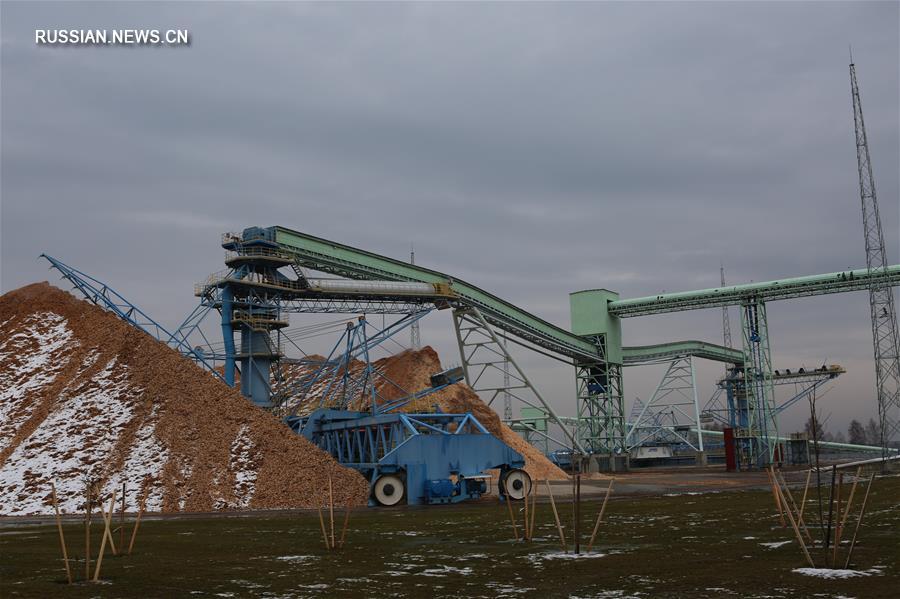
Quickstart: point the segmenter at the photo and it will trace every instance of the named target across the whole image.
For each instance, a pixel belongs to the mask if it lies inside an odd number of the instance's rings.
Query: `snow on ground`
[[[879,569],[861,570],[831,569],[825,568],[798,568],[791,571],[808,576],[826,579],[842,579],[878,575],[882,573]]]
[[[553,560],[579,560],[601,558],[608,554],[594,552],[577,554],[573,553],[558,552],[554,552],[531,554],[524,556],[524,559],[535,565],[541,565],[542,561]]]
[[[135,398],[141,391],[129,384],[127,368],[113,359],[86,384],[82,385],[72,394],[65,393],[60,396],[50,414],[32,434],[21,442],[0,469],[0,515],[24,515],[49,512],[53,509],[47,504],[51,482],[56,481],[60,507],[63,512],[75,512],[84,497],[84,482],[81,473],[89,466],[99,471],[110,457],[121,432],[132,418]]]
[[[437,568],[429,568],[415,574],[415,575],[420,576],[441,577],[449,575],[447,574],[466,576],[474,571],[470,568],[466,567],[460,568],[446,565],[442,565]]]
[[[60,350],[73,343],[73,332],[68,328],[65,317],[49,312],[34,314],[22,323],[21,330],[0,342],[0,362],[5,366],[0,372],[0,447],[4,447],[16,434],[19,428],[31,415],[37,403],[33,401],[33,395],[53,382],[61,370],[67,366],[70,354]]]
[[[249,506],[255,492],[258,473],[254,462],[255,446],[249,434],[249,427],[245,424],[239,430],[231,446],[229,465],[230,470],[234,473],[234,485],[235,507],[244,508]]]
[[[760,545],[769,549],[774,549],[791,543],[791,540],[785,540],[787,541],[760,543]]]

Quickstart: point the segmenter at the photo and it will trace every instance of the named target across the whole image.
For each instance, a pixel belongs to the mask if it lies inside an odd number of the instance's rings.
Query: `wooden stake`
[[[577,516],[576,493],[576,466],[577,460],[572,455],[571,472],[570,476],[571,478],[571,526],[573,542],[573,552],[577,552],[577,545],[576,524]]]
[[[833,563],[837,564],[837,551],[840,546],[842,536],[846,523],[852,504],[862,467],[858,467],[844,511],[843,515],[839,520],[836,530]]]
[[[860,512],[848,552],[845,564],[845,569],[849,567],[852,554],[857,538],[858,532],[866,510],[867,501],[872,484],[875,478],[875,474],[873,472],[867,486]]]
[[[858,481],[861,474],[862,467],[860,465],[857,469],[852,486],[851,485],[851,490],[845,509],[843,516],[840,522],[840,529],[841,533],[843,532],[851,507]]]
[[[587,551],[590,552],[592,548],[601,523],[612,488],[615,479],[611,479],[604,497],[604,499],[593,530],[588,546]]]
[[[567,552],[567,545],[556,506],[554,497],[548,479],[545,479],[545,483],[547,488],[555,520],[560,538],[562,548],[565,554]]]
[[[810,543],[814,542],[800,514],[800,509],[797,505],[793,497],[785,478],[781,472],[777,472],[775,477],[780,477],[778,480],[783,489],[782,495],[786,494],[788,502],[786,503],[786,507],[793,510],[797,515],[797,522],[799,527],[802,527],[802,529]]]
[[[112,538],[110,530],[110,523],[115,511],[115,491],[113,491],[109,506],[108,514],[103,510],[101,504],[101,512],[103,516],[105,525],[96,567],[94,574],[93,581],[98,583],[101,566],[105,551],[105,545],[108,538],[112,545]]]
[[[530,531],[530,538],[533,539],[534,537],[535,522],[536,504],[536,489],[532,483],[532,497],[531,516],[529,529]]]
[[[519,539],[519,534],[518,536],[517,526],[513,512],[510,498],[508,493],[506,493],[505,496],[509,514],[511,521],[514,533],[515,539],[517,542]]]
[[[328,480],[329,500],[330,532],[331,530],[331,549],[336,548],[335,539],[334,512],[333,485],[331,473],[329,472]]]
[[[776,488],[776,482],[774,476],[774,467],[771,467],[766,470],[771,485],[774,498],[779,515],[782,527],[786,527],[786,523],[779,493]]]
[[[525,496],[524,501],[524,541],[531,541],[531,530],[529,524],[529,504],[530,498],[529,496],[532,490],[529,486],[528,491]]]
[[[581,500],[580,491],[580,474],[576,474],[575,505],[575,519],[573,529],[574,540],[573,542],[575,555],[580,554],[580,498]]]
[[[831,563],[832,567],[834,567],[837,561],[837,552],[839,547],[840,531],[841,502],[844,473],[842,472],[838,476],[837,499],[837,505],[835,515],[836,519],[834,529],[834,540]]]
[[[345,514],[340,540],[338,547],[341,548],[344,546],[345,538],[348,526],[350,513],[350,507],[348,504],[345,508]]]
[[[809,553],[803,538],[790,510],[787,510],[787,515],[793,529],[794,529],[797,540],[811,568],[815,568],[815,565]],[[776,487],[779,491],[780,494],[780,487]]]
[[[841,471],[840,483],[838,486],[838,510],[836,515],[837,521],[834,525],[834,551],[831,557],[831,563],[832,567],[837,567],[837,553],[841,546],[841,536],[844,531],[844,518],[841,517],[841,491],[844,486],[844,473]],[[848,500],[844,513],[846,514],[850,507],[850,503]]]
[[[831,532],[833,517],[833,513],[835,493],[836,465],[833,465],[832,470],[832,475],[830,492],[829,497],[829,511],[827,524],[827,528],[825,536],[824,545],[825,557],[827,559],[831,538]]]
[[[812,469],[809,469],[807,473],[806,483],[805,484],[799,512],[799,519],[802,520],[808,491],[811,478]]]
[[[86,500],[85,523],[85,580],[90,580],[91,552],[91,540],[90,533],[92,505],[92,498],[93,484],[88,477],[86,485]]]
[[[120,538],[119,545],[120,549],[124,549],[125,521],[126,490],[126,484],[123,480],[122,487],[121,503],[120,514],[120,528],[119,526]]]
[[[330,549],[329,543],[329,539],[327,534],[323,517],[322,512],[321,506],[317,507],[320,522],[321,530],[325,544],[326,549]]]
[[[115,513],[115,506],[116,490],[113,490],[111,497],[111,507],[108,514],[101,508],[101,513],[103,517],[105,526],[104,527],[104,537],[108,538],[111,550],[114,556],[118,554],[113,540],[112,531],[112,524]]]
[[[144,512],[147,492],[145,485],[142,495],[140,503],[139,510],[137,515],[135,525],[131,537],[129,545],[127,554],[131,555],[133,547],[136,537],[143,512]]]
[[[68,557],[66,545],[62,528],[57,496],[55,487],[55,483],[51,483],[52,499],[56,516],[56,520],[63,558],[65,565],[68,583],[72,584],[73,580]]]

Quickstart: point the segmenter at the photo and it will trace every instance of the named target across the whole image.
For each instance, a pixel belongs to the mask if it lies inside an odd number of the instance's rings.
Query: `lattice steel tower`
[[[411,343],[411,347],[413,350],[417,350],[421,348],[420,330],[418,320],[410,326]],[[415,266],[415,259],[414,248],[411,244],[410,259],[410,264]]]
[[[874,284],[870,287],[870,304],[873,335],[877,394],[882,453],[886,458],[886,446],[895,436],[900,419],[897,414],[900,409],[900,352],[898,348],[898,334],[892,287],[888,285]],[[864,227],[867,267],[870,274],[886,272],[888,264],[865,127],[855,66],[851,56],[850,73],[861,203]]]
[[[730,348],[732,347],[731,326],[730,328],[729,309],[725,304],[722,308],[723,326],[723,336],[724,346]],[[724,266],[720,264],[720,275],[721,287],[724,287],[726,282],[724,272]]]

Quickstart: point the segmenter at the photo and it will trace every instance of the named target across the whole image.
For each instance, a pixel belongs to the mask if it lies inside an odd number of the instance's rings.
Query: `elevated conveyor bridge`
[[[744,405],[739,442],[744,445],[747,463],[767,463],[773,453],[777,429],[772,394],[772,372],[765,307],[767,302],[900,284],[900,266],[891,266],[883,272],[871,273],[864,269],[622,300],[612,291],[597,289],[571,293],[571,331],[553,324],[474,285],[450,275],[279,226],[247,228],[240,234],[227,234],[231,274],[202,286],[201,295],[213,289],[257,288],[280,298],[286,311],[311,312],[358,312],[371,303],[388,312],[394,303],[400,312],[416,305],[452,309],[463,364],[469,384],[492,402],[504,389],[497,385],[483,385],[483,373],[500,369],[501,362],[514,365],[513,377],[538,397],[537,402],[527,404],[553,412],[504,348],[507,336],[525,346],[575,365],[579,424],[570,438],[572,447],[585,453],[607,455],[607,467],[614,468],[625,445],[625,421],[621,377],[621,366],[660,362],[686,356],[725,362],[743,370],[746,388],[739,389]],[[741,306],[743,342],[740,350],[700,341],[685,341],[627,348],[622,345],[620,319],[625,318],[729,305]],[[290,265],[298,277],[290,280],[270,268],[268,281],[248,276],[244,262],[255,262],[260,273],[266,261],[278,265]],[[338,277],[343,280],[308,278],[307,269]],[[494,358],[479,358],[490,353]]]

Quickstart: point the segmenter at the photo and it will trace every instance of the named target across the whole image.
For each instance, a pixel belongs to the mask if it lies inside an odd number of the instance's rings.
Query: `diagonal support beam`
[[[489,406],[499,397],[508,395],[526,405],[546,411],[551,421],[557,424],[566,436],[570,443],[564,443],[554,440],[564,446],[569,446],[581,453],[585,453],[584,449],[569,427],[565,426],[555,411],[535,387],[522,369],[507,350],[506,346],[478,309],[474,307],[454,309],[452,314],[464,375],[467,383],[473,390],[486,396],[486,400]],[[531,401],[525,397],[527,391],[535,397],[537,401]],[[496,375],[503,377],[504,382],[495,383]]]

